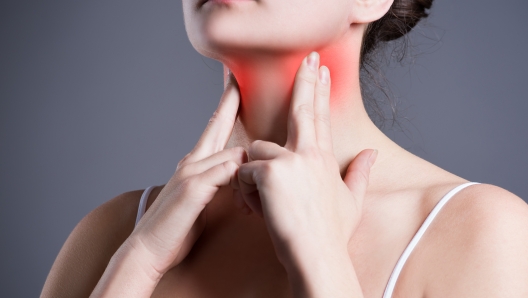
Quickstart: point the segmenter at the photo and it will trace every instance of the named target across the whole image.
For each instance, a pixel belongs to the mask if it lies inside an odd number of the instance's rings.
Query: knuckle
[[[276,173],[278,169],[277,163],[272,161],[271,161],[263,164],[262,169],[262,173],[266,175],[266,176],[273,175],[273,173]]]
[[[297,82],[300,84],[309,84],[313,85],[316,83],[317,77],[315,74],[310,71],[300,71],[297,76]]]
[[[187,194],[188,193],[197,189],[200,183],[199,178],[196,176],[192,176],[194,177],[189,177],[183,180],[181,184],[181,188],[182,192]]]
[[[275,167],[272,162],[268,162],[263,164],[262,165],[255,173],[254,180],[255,178],[258,184],[264,183],[272,179],[277,171],[276,165]]]
[[[284,168],[291,169],[285,165],[284,161],[270,160],[262,165],[257,173],[256,173],[258,181],[264,185],[273,185],[280,184],[284,179],[281,178],[281,174],[282,175],[289,172]]]
[[[264,164],[267,166],[265,168],[268,175],[273,176],[277,176],[282,173],[289,173],[290,166],[289,164],[290,158],[285,158],[287,159],[280,159],[282,160],[277,159],[271,160]]]
[[[314,118],[314,114],[312,105],[303,103],[305,104],[300,104],[295,110],[295,114],[299,116],[304,116],[308,117],[313,120]]]
[[[365,172],[360,170],[355,170],[355,173],[353,173],[354,177],[355,184],[356,183],[367,183],[369,178]]]
[[[239,146],[230,148],[232,156],[236,159],[237,159],[245,153],[245,149],[243,147]]]
[[[220,113],[218,111],[214,111],[212,116],[210,118],[208,122],[209,126],[210,125],[215,122],[220,118],[221,118]]]
[[[261,141],[259,140],[255,140],[252,142],[251,143],[248,148],[249,151],[252,152],[257,149],[257,148],[259,145]]]
[[[243,163],[245,151],[243,147],[231,147],[233,148],[226,149],[225,156],[226,161],[231,161],[237,165],[237,166],[242,163]]]
[[[318,114],[314,116],[316,121],[320,122],[326,125],[330,125],[331,122],[330,117],[328,114]]]
[[[325,87],[321,86],[318,86],[315,91],[317,95],[319,95],[323,97],[329,97],[330,95],[330,88]]]
[[[309,155],[310,149],[308,148],[304,148],[302,152],[302,156],[301,154],[295,154],[290,158],[291,168],[300,168],[305,162],[305,157],[308,153]]]
[[[177,172],[179,177],[183,177],[184,178],[192,176],[194,173],[193,167],[190,164],[186,164],[178,168]]]
[[[253,147],[260,146],[263,142],[263,141],[258,139],[253,141],[252,141],[250,145],[251,146],[255,146]]]
[[[231,160],[229,160],[222,163],[223,169],[228,173],[234,172],[238,167],[238,164],[235,162]]]
[[[192,151],[188,153],[178,162],[177,167],[176,169],[178,170],[180,168],[186,165],[190,159],[191,156],[193,152]]]
[[[212,123],[220,121],[233,122],[234,120],[224,114],[219,112],[220,111],[215,110],[213,114],[209,120],[209,125],[213,124]]]
[[[363,182],[367,183],[369,180],[369,175],[368,171],[362,171],[364,170],[360,171],[361,179],[362,177]]]

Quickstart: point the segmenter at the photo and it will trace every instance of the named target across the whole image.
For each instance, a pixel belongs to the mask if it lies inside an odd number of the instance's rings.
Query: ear
[[[387,13],[394,1],[395,0],[352,0],[352,6],[351,11],[349,17],[350,24],[355,23],[369,23],[377,20]]]

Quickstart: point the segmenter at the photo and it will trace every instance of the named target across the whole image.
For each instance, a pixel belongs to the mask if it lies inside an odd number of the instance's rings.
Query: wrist
[[[116,258],[117,262],[125,262],[130,264],[138,270],[151,281],[157,284],[162,277],[164,273],[156,269],[152,264],[151,255],[141,241],[137,241],[134,237],[129,237],[123,244],[120,248],[121,251],[119,251],[112,257]]]
[[[159,281],[163,275],[159,273],[145,261],[145,257],[138,248],[131,244],[127,239],[111,258],[105,271],[90,297],[150,297]]]

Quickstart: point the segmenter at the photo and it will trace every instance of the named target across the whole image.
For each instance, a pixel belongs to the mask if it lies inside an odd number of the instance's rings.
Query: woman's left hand
[[[362,203],[368,184],[370,169],[377,155],[377,150],[367,149],[360,152],[349,165],[344,179],[341,178],[339,166],[333,153],[330,120],[330,80],[329,71],[326,66],[319,67],[319,55],[314,51],[314,61],[307,56],[303,61],[296,75],[288,119],[288,137],[284,147],[272,142],[257,140],[252,143],[248,150],[248,157],[250,161],[241,165],[238,170],[238,185],[232,185],[235,190],[235,198],[241,206],[241,199],[254,212],[264,218],[279,259],[283,264],[292,262],[291,257],[298,258],[298,254],[305,256],[346,251],[350,240],[360,221],[362,209]]]

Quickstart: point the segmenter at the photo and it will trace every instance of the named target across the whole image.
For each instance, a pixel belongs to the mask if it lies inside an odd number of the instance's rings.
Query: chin
[[[329,40],[319,38],[313,35],[306,35],[291,33],[275,29],[270,26],[254,27],[254,25],[243,27],[233,22],[218,20],[210,20],[199,29],[189,35],[189,39],[194,48],[202,55],[216,60],[223,61],[229,56],[251,56],[274,55],[286,55],[320,49],[329,43]]]
[[[284,3],[279,1],[270,1],[260,5],[255,1],[247,1],[242,4],[229,5],[206,3],[196,10],[191,7],[188,1],[184,1],[184,12],[185,26],[190,42],[197,51],[204,56],[223,62],[231,56],[249,56],[291,54],[319,49],[325,47],[337,36],[344,26],[338,22],[327,22],[323,20],[316,22],[304,15],[292,17],[292,13],[287,7],[283,7]]]
[[[201,7],[197,9],[193,9],[189,6],[187,1],[184,1],[184,14],[185,26],[189,40],[195,49],[202,55],[215,59],[223,53],[234,51],[259,47],[265,44],[262,38],[262,30],[268,30],[264,27],[259,30],[259,24],[258,15],[262,15],[257,6],[252,3],[248,3],[226,7],[222,4],[210,4],[206,3]],[[243,1],[246,2],[255,2],[253,1]]]

